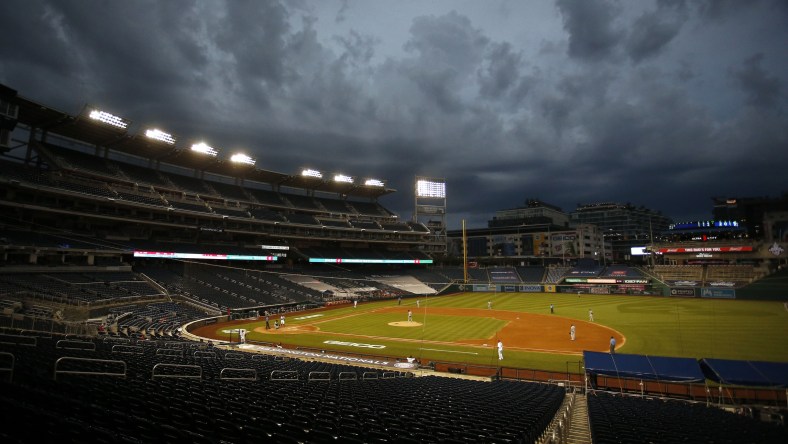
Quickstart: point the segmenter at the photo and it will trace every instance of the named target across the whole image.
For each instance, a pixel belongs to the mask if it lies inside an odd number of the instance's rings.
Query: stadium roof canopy
[[[624,378],[678,382],[701,382],[706,379],[697,361],[691,358],[681,358],[626,354],[613,354],[601,352],[584,351],[585,372],[592,374]]]
[[[277,186],[296,188],[368,198],[376,198],[397,191],[386,187],[335,181],[328,179],[291,174],[280,173],[258,169],[251,165],[237,163],[214,156],[209,156],[147,137],[143,134],[129,134],[127,129],[101,123],[87,117],[85,111],[77,117],[40,104],[17,95],[15,99],[19,107],[18,120],[21,124],[89,144],[132,155],[165,163],[215,174],[271,184]]]
[[[708,378],[720,383],[733,385],[788,388],[788,363],[757,361],[747,361],[716,359],[705,358],[700,361],[701,368]]]

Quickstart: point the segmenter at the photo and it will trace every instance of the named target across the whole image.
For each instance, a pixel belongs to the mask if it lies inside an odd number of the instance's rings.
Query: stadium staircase
[[[573,408],[571,414],[571,419],[565,442],[568,444],[591,444],[592,442],[589,424],[587,401],[585,394],[576,393]]]

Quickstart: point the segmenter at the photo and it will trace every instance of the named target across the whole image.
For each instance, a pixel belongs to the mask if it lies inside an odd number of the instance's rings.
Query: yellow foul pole
[[[468,267],[467,256],[467,243],[466,230],[465,221],[463,218],[462,223],[462,235],[463,257],[464,284],[468,284],[468,272],[467,265]]]

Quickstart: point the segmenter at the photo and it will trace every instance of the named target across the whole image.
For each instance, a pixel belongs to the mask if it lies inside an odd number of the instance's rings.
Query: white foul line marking
[[[455,351],[454,350],[434,349],[432,348],[420,348],[420,350],[437,351],[453,353],[458,353],[467,354],[478,355],[478,353],[476,352]]]

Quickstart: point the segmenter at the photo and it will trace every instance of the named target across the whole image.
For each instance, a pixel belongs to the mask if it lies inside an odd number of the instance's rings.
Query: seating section
[[[210,186],[224,198],[238,201],[243,202],[248,202],[251,200],[249,195],[245,192],[243,188],[237,185],[228,184],[219,182],[210,182]]]
[[[315,198],[315,201],[319,203],[324,208],[328,211],[332,213],[345,214],[351,214],[356,212],[343,201],[336,199],[319,198]]]
[[[553,385],[504,381],[488,382],[430,376],[414,378],[403,372],[387,372],[376,369],[312,361],[283,359],[174,340],[125,342],[112,338],[88,340],[79,339],[39,338],[34,347],[0,342],[0,350],[15,356],[13,376],[0,382],[0,414],[4,419],[0,441],[7,442],[201,443],[304,442],[478,442],[501,443],[534,442],[553,418],[564,398],[564,390]]]
[[[360,202],[355,201],[351,202],[348,202],[348,205],[352,206],[358,214],[381,217],[379,216],[391,216],[391,213],[386,210],[380,205],[375,203],[367,202]]]
[[[686,281],[697,282],[699,285],[703,280],[704,269],[702,265],[655,265],[653,269],[654,271],[662,280],[670,283],[678,281]]]
[[[578,265],[570,269],[565,273],[565,277],[596,277],[600,276],[604,272],[604,268],[598,265],[591,263],[593,264]]]
[[[203,201],[185,201],[169,200],[169,205],[175,209],[180,210],[200,212],[208,213],[210,211]]]
[[[758,277],[757,273],[752,265],[709,265],[707,267],[705,280],[708,286],[740,286],[751,282]]]
[[[517,267],[517,271],[523,282],[528,283],[541,283],[544,279],[545,271],[545,267],[539,266],[533,266],[529,267]]]
[[[571,268],[569,267],[550,267],[547,271],[547,276],[544,283],[553,284],[558,283],[565,277],[567,273]]]
[[[142,305],[134,305],[110,308],[107,318],[107,325],[106,334],[122,337],[139,337],[144,333],[147,338],[168,338],[179,337],[181,333],[180,328],[185,324],[194,320],[204,318],[211,315],[216,315],[203,310],[198,310],[187,304],[175,302],[162,302]]]
[[[713,406],[677,400],[667,400],[615,395],[603,392],[591,393],[587,398],[590,425],[593,443],[713,443],[717,444],[760,443],[788,443],[788,434],[785,427],[729,412]]]
[[[186,266],[166,270],[155,267],[141,267],[140,270],[172,293],[184,296],[202,305],[224,312],[229,308],[234,309],[272,305],[289,304],[295,302],[305,302],[321,298],[319,293],[293,283],[275,274],[222,267],[218,268],[199,264],[190,264]]]
[[[607,266],[602,273],[601,276],[610,277],[615,277],[638,278],[643,277],[643,273],[637,268],[623,265],[613,265],[611,266]]]
[[[487,270],[491,283],[522,283],[521,279],[515,268],[511,267],[506,268],[504,267],[492,267]]]
[[[143,298],[155,298],[163,296],[159,290],[130,272],[73,273],[61,272],[43,273],[8,273],[0,274],[0,283],[11,293],[31,296],[36,299],[74,305],[88,303],[108,302],[128,298],[138,299]]]
[[[276,206],[281,207],[287,206],[287,204],[283,201],[281,196],[277,193],[273,191],[268,190],[254,189],[248,189],[252,197],[257,200],[260,204]]]

